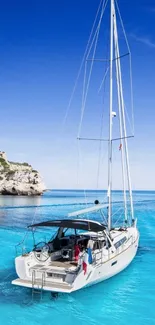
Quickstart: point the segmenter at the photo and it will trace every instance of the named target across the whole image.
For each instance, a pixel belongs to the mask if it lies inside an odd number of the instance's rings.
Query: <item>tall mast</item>
[[[111,226],[111,217],[112,213],[111,200],[112,180],[112,119],[113,101],[113,31],[113,0],[111,0],[110,3],[110,100],[109,119],[109,148],[108,175],[108,228],[110,232]]]
[[[118,40],[117,25],[116,20],[115,3],[114,6],[114,35],[115,51],[116,73],[117,85],[118,101],[119,117],[120,135],[121,141],[124,144],[124,143],[123,138],[124,136],[122,124],[122,109],[121,104],[120,85],[120,79],[118,63],[119,58],[118,49]],[[127,204],[126,191],[126,187],[125,170],[124,151],[124,145],[123,145],[121,148],[121,152],[122,170],[123,185],[124,203],[125,220],[126,224],[128,220],[127,211]]]
[[[115,14],[115,7],[113,7],[114,15],[114,28],[116,52],[117,62],[116,66],[117,74],[117,78],[119,86],[120,96],[121,106],[121,110],[123,125],[124,139],[125,155],[127,171],[127,177],[129,192],[130,200],[131,212],[131,216],[133,222],[134,220],[134,212],[133,205],[132,190],[131,183],[130,168],[129,164],[128,147],[127,139],[126,126],[125,116],[124,101],[123,93],[122,80],[121,70],[120,57],[119,45],[118,43],[117,24]],[[127,222],[127,216],[125,211],[125,219]],[[125,204],[126,206],[126,202],[125,200]],[[125,190],[124,193],[125,195]]]

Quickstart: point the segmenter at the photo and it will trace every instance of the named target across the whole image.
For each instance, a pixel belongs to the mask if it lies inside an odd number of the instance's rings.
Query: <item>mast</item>
[[[113,32],[114,34],[113,25],[113,0],[111,0],[110,3],[110,99],[109,118],[109,150],[108,169],[108,195],[107,193],[108,199],[108,229],[110,232],[111,228],[111,217],[112,213],[111,200],[112,180],[112,119],[113,101]]]
[[[120,114],[121,114],[123,124],[124,140],[125,154],[127,173],[127,177],[129,193],[131,210],[131,216],[133,222],[134,220],[134,212],[133,205],[132,190],[131,183],[130,168],[129,164],[128,147],[127,139],[126,126],[125,116],[124,101],[123,93],[122,78],[121,72],[120,55],[118,40],[117,25],[115,14],[115,7],[113,7],[114,17],[114,28],[116,52],[116,61],[117,78],[119,87],[118,91],[120,92],[121,110]],[[126,210],[125,212],[125,220],[127,223],[127,217]],[[124,164],[124,162],[122,159],[122,163]],[[125,205],[126,205],[126,201],[125,200]],[[124,194],[125,196],[125,192],[124,190]],[[125,210],[127,209],[126,208],[125,206]]]
[[[124,137],[122,123],[122,115],[121,104],[120,85],[118,61],[119,60],[118,47],[118,40],[117,25],[116,20],[115,3],[114,6],[114,35],[115,53],[116,71],[117,86],[118,100],[119,118],[120,135],[121,141],[124,144],[123,137]],[[125,218],[125,222],[126,224],[128,220],[127,211],[127,204],[126,191],[126,187],[125,170],[124,151],[124,145],[121,148],[121,153],[122,169],[123,187],[124,205]]]

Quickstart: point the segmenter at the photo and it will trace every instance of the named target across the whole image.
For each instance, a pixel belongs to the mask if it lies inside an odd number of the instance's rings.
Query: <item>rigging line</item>
[[[129,135],[131,136],[126,136],[117,138],[113,138],[112,141],[116,141],[124,139],[133,138],[135,136],[133,135]]]
[[[36,218],[38,211],[40,207],[41,206],[37,206],[35,209],[34,215],[32,220],[32,224],[35,224],[36,222]],[[34,232],[35,234],[36,229],[32,229],[32,233],[34,242],[35,244]],[[41,211],[42,211],[42,210],[41,209]]]
[[[88,92],[89,87],[92,73],[92,69],[93,69],[94,62],[92,61],[90,68],[89,75],[88,77],[86,89],[85,96],[82,102],[81,112],[81,116],[79,126],[78,135],[78,139],[80,136],[81,130],[83,119],[85,107],[86,102],[87,98]],[[93,59],[95,56],[97,45],[100,29],[102,19],[104,12],[105,11],[108,0],[107,1],[103,1],[103,3],[100,17],[99,22],[97,27],[97,31],[95,43],[94,48],[93,55]]]
[[[104,77],[102,81],[99,89],[98,92],[98,94],[104,84],[103,93],[103,107],[101,119],[101,125],[100,134],[100,138],[104,137],[103,136],[103,126],[104,114],[104,110],[105,98],[104,98],[106,83],[105,84],[106,80],[106,77],[109,70],[109,69],[110,68],[105,66],[105,72]],[[97,178],[97,189],[99,186],[99,178],[101,166],[101,156],[102,146],[102,142],[100,142],[99,145],[99,157],[98,161]],[[105,153],[104,156],[102,157],[102,161],[104,160],[105,156]],[[108,52],[108,43],[107,46],[106,52]],[[106,154],[107,150],[105,150],[105,152]],[[108,54],[107,55],[108,57]]]
[[[80,176],[79,178],[80,167],[79,152],[79,147],[78,149],[79,143],[79,141],[77,141],[77,176],[76,174],[77,178],[76,180],[77,188],[78,190],[79,188],[79,180]],[[76,205],[78,202],[78,195],[76,195]]]
[[[76,139],[83,141],[99,141],[108,142],[109,140],[108,139],[96,138],[91,138],[83,137],[79,137]],[[135,135],[130,135],[130,136],[114,138],[110,141],[113,141],[111,142],[120,140],[124,139],[133,138],[134,136]]]
[[[79,168],[77,177],[78,177],[77,182],[79,185],[79,175],[80,167],[82,159],[81,153],[80,142],[81,141],[77,140],[78,142],[78,168]],[[83,192],[84,190],[84,195],[86,207],[88,207],[87,197],[86,193],[86,189],[84,187]]]
[[[28,236],[28,230],[26,230],[26,231],[23,238],[19,243],[14,246],[16,247],[21,246],[23,243],[23,246],[26,239]]]
[[[123,134],[123,130],[122,123],[123,121],[121,109],[121,97],[120,88],[119,71],[118,62],[116,59],[116,71],[117,89],[118,104],[119,116],[119,123],[120,135],[122,138]],[[123,189],[124,201],[124,205],[125,219],[127,222],[127,215],[126,190],[126,185],[125,170],[124,153],[124,146],[122,146],[121,151],[121,157],[122,173]],[[118,41],[117,28],[116,21],[115,6],[114,9],[114,33],[115,51],[115,55],[118,56]]]
[[[88,59],[89,56],[94,43],[98,32],[98,25],[97,27],[93,37],[91,44],[89,48],[89,50],[87,54],[86,59],[85,61],[88,62],[89,61],[93,61],[94,63],[95,59],[96,58],[92,59]]]
[[[94,61],[96,60],[95,58],[91,59],[88,59],[90,53],[96,37],[98,32],[99,22],[96,28],[96,30],[93,37],[90,47],[88,53],[86,57],[86,61],[91,61],[89,60]],[[108,1],[109,0],[102,0],[103,4],[102,7],[101,12],[102,18],[105,11]]]
[[[83,87],[82,105],[81,110],[81,116],[79,125],[78,136],[78,138],[81,132],[82,123],[84,114],[86,100],[87,98],[88,90],[93,67],[93,61],[92,61],[89,72],[88,80],[87,81],[87,86],[86,83],[86,65],[85,67],[85,71]],[[93,40],[88,52],[87,57],[88,57],[91,50],[92,46],[95,40],[94,50],[93,53],[93,59],[95,56],[97,44],[99,33],[101,22],[103,14],[103,6],[102,4],[102,8],[99,22],[97,27],[96,30]],[[86,87],[86,91],[85,89]]]
[[[132,194],[131,181],[130,170],[129,163],[128,148],[128,144],[126,138],[125,139],[124,141],[125,151],[126,166],[127,170],[127,178],[129,191],[130,197],[131,210],[132,220],[134,220],[134,216],[133,201]],[[121,108],[122,113],[123,129],[124,136],[126,137],[126,123],[125,117],[124,102],[124,96],[123,91],[122,80],[121,69],[120,60],[118,60],[118,73],[120,89]],[[117,53],[119,57],[119,45],[117,41]],[[115,23],[116,29],[117,31],[117,27],[116,20],[115,18]]]
[[[99,156],[98,160],[97,173],[97,190],[99,187],[99,177],[100,173],[101,159],[101,154],[102,144],[100,141],[99,146]],[[102,120],[103,118],[103,113],[102,115]],[[102,133],[102,130],[101,131]]]
[[[124,25],[121,15],[117,0],[115,0],[116,6],[119,16],[121,24],[125,39],[129,53],[130,55],[131,53],[128,40],[127,37]]]
[[[129,66],[130,72],[130,90],[131,88],[130,92],[131,100],[131,104],[132,120],[132,128],[133,134],[134,136],[135,128],[134,123],[135,125],[134,118],[134,106],[133,91],[133,85],[132,70],[132,60],[131,55],[130,53],[129,60],[129,64],[130,68]]]
[[[103,141],[107,142],[110,140],[106,139],[94,138],[78,137],[77,139],[79,140],[90,141]]]
[[[90,58],[92,59],[86,59],[86,61],[90,61],[103,62],[110,62],[110,60],[106,59],[94,59]],[[115,61],[119,59],[123,58],[130,55],[129,51],[128,53],[126,53],[118,57],[113,58],[113,61]]]
[[[105,225],[107,225],[107,220],[103,212],[104,211],[100,211],[100,213],[104,222]]]
[[[98,91],[98,95],[101,90],[104,83],[106,79],[106,75],[107,76],[109,70],[109,66],[108,66],[105,73],[99,88]]]
[[[121,91],[121,82],[119,72],[119,62],[116,61],[116,76],[117,82],[118,98],[119,116],[119,120],[120,136],[122,137],[124,133],[123,132],[123,126],[122,128],[123,121],[122,110]],[[127,202],[126,187],[125,167],[124,154],[124,139],[123,141],[123,145],[121,149],[121,158],[122,174],[123,188],[124,204],[125,222],[129,221],[128,220]],[[114,26],[115,44],[115,55],[118,56],[118,39],[117,28],[116,19],[116,15],[114,15]]]
[[[125,39],[129,53],[129,67],[130,73],[129,71],[130,75],[130,88],[131,104],[132,117],[133,131],[132,129],[133,133],[134,135],[134,109],[133,92],[133,79],[132,74],[133,76],[132,71],[132,57],[129,44],[126,33],[123,21],[119,8],[117,0],[115,0],[116,6],[120,20],[121,24]]]
[[[127,117],[128,122],[130,127],[130,130],[134,137],[133,131],[133,127],[130,121],[129,115],[127,110],[126,107],[125,103],[124,102],[125,113]]]
[[[85,92],[86,82],[87,68],[87,62],[85,62],[84,78],[83,83],[82,98],[82,104],[81,111],[84,106]]]
[[[104,118],[104,114],[105,98],[106,83],[106,79],[108,72],[110,69],[110,64],[108,67],[108,61],[106,61],[105,67],[104,76],[102,81],[98,90],[98,95],[103,85],[103,106],[101,122],[100,138],[103,138],[103,128],[104,122],[103,124]],[[98,179],[97,186],[99,186],[99,176],[101,168],[101,160],[103,164],[103,162],[105,158],[105,156],[107,152],[107,146],[104,154],[101,158],[102,142],[100,142],[99,145],[99,153],[98,170]],[[109,38],[107,33],[106,48],[106,60],[108,59],[108,54],[109,44],[108,40]]]
[[[82,98],[81,113],[82,121],[83,119],[83,118],[85,107],[85,103],[84,105],[85,101],[86,85],[87,68],[87,64],[88,60],[86,59],[85,63],[84,74],[83,87],[82,94]],[[97,26],[95,33],[91,44],[88,52],[87,57],[88,57],[90,53],[94,43],[95,39],[97,35],[98,29],[98,28]],[[89,86],[88,84],[88,80],[87,83],[87,87]],[[90,75],[90,70],[89,72],[89,77]],[[82,126],[82,123],[81,124]]]
[[[89,46],[89,44],[91,40],[94,30],[98,15],[99,15],[100,8],[102,4],[102,1],[104,0],[101,0],[98,8],[97,11],[90,34],[86,47],[82,60],[80,66],[77,76],[75,80],[73,88],[66,111],[65,117],[64,118],[63,125],[65,125],[70,108],[74,95],[77,85],[81,72],[85,58],[86,57]]]
[[[108,230],[110,233],[112,222],[112,217],[111,219],[112,209],[112,141],[111,143],[112,137],[112,131],[113,127],[112,122],[113,99],[113,67],[114,47],[113,41],[114,31],[114,26],[113,22],[114,10],[114,0],[111,0],[110,7],[110,67],[109,86],[109,131],[108,158],[108,190],[107,192],[108,208],[107,212],[108,216]]]
[[[107,152],[107,147],[106,149],[103,156],[102,157],[101,159],[101,150],[99,147],[100,153],[99,151],[100,156],[99,159],[100,157],[99,165],[98,163],[97,177],[97,188],[99,188],[99,179],[101,164],[101,160],[102,162],[102,164],[105,159]]]
[[[101,83],[100,88],[101,89],[104,84],[103,93],[103,108],[101,118],[101,122],[100,137],[101,139],[103,136],[103,128],[104,112],[104,108],[105,100],[104,96],[105,92],[105,88],[106,84],[105,83],[107,74],[109,70],[109,69],[110,68],[105,66],[105,72],[104,77]],[[101,156],[102,146],[102,142],[100,142],[99,145],[99,157],[98,161],[97,176],[97,188],[99,188],[99,179],[101,164]],[[99,89],[98,92],[99,94]],[[105,155],[104,156],[105,158]]]
[[[123,210],[122,212],[119,216],[114,224],[114,227],[116,225],[123,215]],[[118,211],[117,210],[117,212],[118,212]]]
[[[78,153],[77,158],[77,187],[79,190],[79,177],[80,165],[80,161],[79,157],[80,159],[79,148],[79,141],[77,141],[77,155]]]
[[[112,215],[113,218],[121,209],[122,211],[122,207],[118,208]]]

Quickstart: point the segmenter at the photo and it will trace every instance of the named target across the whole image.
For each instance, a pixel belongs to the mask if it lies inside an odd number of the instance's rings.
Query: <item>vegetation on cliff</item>
[[[32,166],[26,162],[21,163],[19,162],[15,162],[9,161],[8,162],[7,157],[5,152],[0,152],[0,194],[11,195],[41,195],[45,189],[45,186],[38,171],[32,168]]]

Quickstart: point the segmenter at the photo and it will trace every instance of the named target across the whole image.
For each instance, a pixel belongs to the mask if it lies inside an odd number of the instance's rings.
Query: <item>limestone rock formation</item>
[[[0,152],[0,194],[5,195],[41,195],[45,189],[45,186],[38,172],[32,168],[32,166],[27,163],[20,163],[12,162],[7,160],[7,157],[5,152]]]

